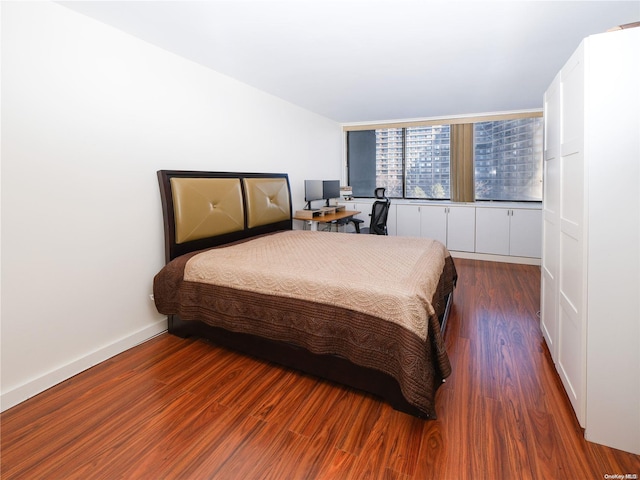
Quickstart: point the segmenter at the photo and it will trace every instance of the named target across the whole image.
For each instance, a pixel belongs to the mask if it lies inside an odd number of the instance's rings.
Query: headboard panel
[[[165,256],[167,262],[183,254],[240,240],[265,233],[292,229],[292,207],[288,174],[259,173],[206,172],[192,171],[162,170],[157,172],[160,188],[163,211],[165,238]]]
[[[284,220],[291,217],[291,206],[288,180],[285,178],[244,178],[243,181],[246,202],[245,202],[247,218],[247,227],[252,228]]]
[[[243,230],[245,226],[245,215],[241,184],[240,179],[224,178],[170,178],[174,208],[175,224],[175,241],[179,244],[194,240],[221,235],[227,233]]]

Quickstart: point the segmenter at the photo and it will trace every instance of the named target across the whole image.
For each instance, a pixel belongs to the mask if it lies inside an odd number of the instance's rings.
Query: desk
[[[318,227],[318,223],[330,223],[334,221],[342,219],[349,218],[362,212],[359,211],[348,210],[345,210],[334,213],[326,214],[318,216],[311,218],[303,218],[294,216],[293,218],[297,220],[301,220],[306,222],[310,226],[310,230],[317,231]]]

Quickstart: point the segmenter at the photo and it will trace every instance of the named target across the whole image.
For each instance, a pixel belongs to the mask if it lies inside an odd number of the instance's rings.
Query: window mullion
[[[402,138],[403,139],[402,154],[402,184],[403,198],[406,198],[407,190],[406,183],[406,175],[407,171],[406,160],[406,128],[402,128],[403,133]]]

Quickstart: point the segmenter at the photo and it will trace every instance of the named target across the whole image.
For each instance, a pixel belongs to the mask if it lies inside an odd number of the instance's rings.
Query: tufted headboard
[[[273,173],[243,173],[159,170],[158,174],[163,212],[165,239],[165,255],[167,263],[178,256],[194,251],[217,246],[258,235],[275,231],[292,229],[292,206],[288,175]]]

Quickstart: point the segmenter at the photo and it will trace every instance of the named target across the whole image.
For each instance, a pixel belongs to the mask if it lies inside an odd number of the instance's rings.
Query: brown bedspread
[[[199,253],[189,254],[173,260],[154,279],[154,296],[158,310],[165,315],[177,315],[183,320],[200,320],[214,326],[297,345],[317,354],[337,355],[359,365],[380,370],[397,380],[406,399],[430,418],[435,418],[434,399],[437,388],[451,370],[439,327],[438,316],[444,312],[447,293],[452,291],[456,277],[455,268],[446,248],[434,240],[316,232],[286,231]],[[209,269],[216,264],[219,268],[212,274]]]

